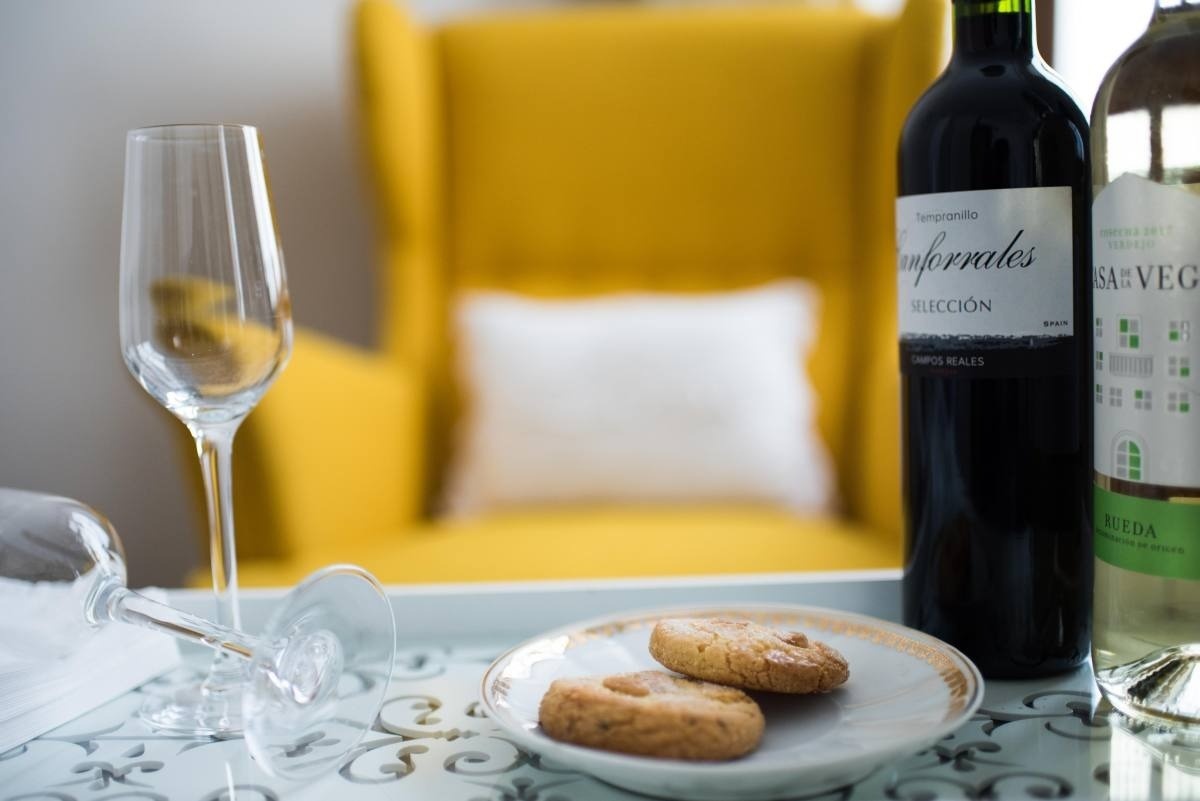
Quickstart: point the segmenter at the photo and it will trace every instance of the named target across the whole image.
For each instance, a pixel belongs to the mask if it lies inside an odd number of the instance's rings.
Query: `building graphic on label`
[[[1140,379],[1150,379],[1154,371],[1154,358],[1152,354],[1143,355],[1142,322],[1140,316],[1124,314],[1117,317],[1117,351],[1111,352],[1106,356],[1097,346],[1095,365],[1097,371],[1103,370],[1107,360],[1107,372],[1117,377]],[[1098,338],[1103,339],[1104,322],[1102,317],[1097,317],[1095,329]]]
[[[1115,469],[1115,478],[1131,481],[1141,482],[1146,480],[1145,470],[1147,457],[1145,444],[1140,437],[1130,431],[1122,431],[1115,439],[1113,445],[1113,462]]]

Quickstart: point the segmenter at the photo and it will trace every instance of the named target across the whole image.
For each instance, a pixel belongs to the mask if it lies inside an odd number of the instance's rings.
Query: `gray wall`
[[[371,229],[353,115],[347,45],[350,0],[0,0],[0,329],[0,484],[63,494],[91,503],[112,517],[127,544],[132,583],[177,584],[190,567],[203,563],[202,538],[185,470],[195,470],[179,447],[180,425],[136,386],[119,357],[117,334],[117,276],[125,130],[161,122],[223,121],[256,124],[263,133],[298,323],[359,343],[369,343],[373,330]],[[423,18],[444,17],[486,7],[538,4],[549,0],[421,0],[414,5]],[[859,0],[875,10],[891,10],[899,0]]]
[[[223,121],[256,124],[263,135],[298,322],[361,344],[372,334],[371,232],[350,102],[346,0],[209,0],[185,3],[156,0],[0,0],[0,340],[0,484],[70,495],[93,504],[113,519],[126,542],[133,583],[178,584],[187,569],[202,562],[202,540],[177,436],[181,425],[138,388],[120,359],[117,335],[117,278],[125,130],[158,122]]]

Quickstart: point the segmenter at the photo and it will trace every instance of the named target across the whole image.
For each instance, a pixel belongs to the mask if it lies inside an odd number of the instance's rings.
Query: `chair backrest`
[[[894,151],[905,110],[933,77],[943,54],[945,0],[911,0],[899,18],[881,17],[850,8],[812,8],[799,5],[680,7],[621,5],[527,11],[422,29],[392,0],[364,0],[358,8],[356,31],[365,125],[380,201],[384,252],[383,337],[385,348],[427,374],[431,392],[446,397],[449,299],[462,288],[490,287],[558,297],[634,289],[696,291],[746,286],[783,276],[804,276],[821,288],[823,318],[810,373],[821,397],[819,425],[838,463],[843,493],[853,514],[865,503],[858,495],[886,490],[864,488],[861,476],[871,458],[860,422],[877,408],[873,373],[894,367]],[[877,365],[884,341],[890,357]]]

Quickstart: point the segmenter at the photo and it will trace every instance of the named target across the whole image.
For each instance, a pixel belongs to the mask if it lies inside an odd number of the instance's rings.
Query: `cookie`
[[[658,670],[604,676],[554,680],[541,701],[539,712],[541,727],[551,738],[579,745],[630,754],[688,760],[729,760],[745,755],[757,746],[764,731],[764,718],[756,702],[738,689],[674,676]]]
[[[799,694],[827,692],[843,684],[849,677],[848,663],[837,650],[797,632],[785,632],[750,622],[718,619],[667,619],[658,622],[652,632],[649,647],[651,655],[665,667],[687,676],[743,689]]]

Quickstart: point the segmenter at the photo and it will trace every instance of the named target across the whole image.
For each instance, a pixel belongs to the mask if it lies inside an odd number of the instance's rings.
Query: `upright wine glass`
[[[291,314],[282,254],[274,224],[259,134],[253,126],[219,125],[161,125],[128,132],[120,268],[120,334],[124,362],[144,389],[186,425],[196,441],[206,495],[217,624],[240,629],[230,475],[233,434],[287,362],[292,344]],[[155,727],[196,734],[229,734],[243,730],[241,694],[243,668],[236,659],[220,651],[203,682],[143,710],[143,717]]]

